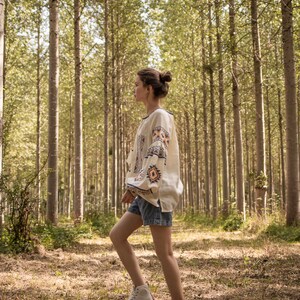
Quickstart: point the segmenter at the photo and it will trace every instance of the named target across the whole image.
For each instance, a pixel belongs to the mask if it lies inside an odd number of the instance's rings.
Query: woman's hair
[[[172,78],[172,76],[170,72],[169,71],[165,72],[161,72],[153,68],[144,68],[146,69],[141,69],[137,74],[140,78],[144,85],[144,86],[151,85],[153,89],[155,98],[156,97],[161,98],[165,97],[168,93],[169,88],[169,84],[166,82],[171,82]]]

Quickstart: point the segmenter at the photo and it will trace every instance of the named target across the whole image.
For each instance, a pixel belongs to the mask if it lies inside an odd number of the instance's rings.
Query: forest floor
[[[189,228],[176,223],[173,230],[174,251],[180,267],[186,300],[207,299],[300,299],[300,243],[289,243],[269,240],[269,239],[239,232],[210,231],[206,229]],[[0,300],[17,299],[113,299],[127,299],[132,288],[131,283],[114,250],[109,238],[82,239],[70,249],[58,249],[40,254],[0,255]],[[156,300],[170,300],[159,262],[154,252],[152,241],[148,227],[138,230],[130,239],[138,257],[142,268]]]

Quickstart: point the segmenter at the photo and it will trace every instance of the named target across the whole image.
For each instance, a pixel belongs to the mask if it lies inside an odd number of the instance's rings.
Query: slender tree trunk
[[[4,57],[4,40],[5,8],[5,0],[0,0],[0,176],[2,176],[3,156],[3,113],[4,91],[4,62],[5,64]],[[2,234],[4,223],[4,202],[2,197],[2,193],[0,191],[0,238],[2,238]]]
[[[104,204],[104,212],[108,214],[109,206],[108,202],[109,200],[109,172],[108,174],[109,168],[109,154],[108,131],[108,125],[109,127],[108,120],[109,107],[108,98],[108,74],[109,70],[108,69],[109,65],[108,56],[108,6],[108,0],[104,0],[104,33],[105,43],[104,74],[104,200],[103,198]]]
[[[41,66],[40,59],[41,47],[40,43],[41,27],[41,21],[42,23],[41,16],[41,5],[39,2],[38,11],[37,34],[37,77],[36,81],[37,97],[37,113],[36,136],[36,172],[37,176],[36,181],[36,191],[37,195],[36,212],[36,216],[38,223],[40,220],[40,207],[41,193],[40,170],[40,156],[41,134],[41,85],[40,64]]]
[[[58,27],[59,29],[59,0],[49,0],[50,14],[49,18],[50,20],[50,35],[49,58],[49,110],[48,143],[48,189],[47,212],[47,221],[56,225],[58,220],[58,139],[59,117],[58,89],[59,77],[59,42],[58,38],[59,34]]]
[[[265,136],[264,113],[264,105],[262,83],[262,73],[261,56],[260,41],[258,21],[257,6],[257,0],[251,0],[251,27],[252,31],[253,53],[254,68],[255,86],[256,114],[256,159],[257,163],[256,170],[256,181],[255,185],[256,193],[256,202],[257,208],[256,210],[259,215],[265,214],[266,204],[266,197],[267,181],[266,174],[265,151]]]
[[[72,127],[73,129],[72,114],[73,108],[72,93],[70,93],[70,106],[69,119],[70,117],[69,124],[68,144],[68,150],[67,169],[67,178],[66,183],[67,181],[66,201],[66,206],[67,218],[70,219],[71,217],[71,206],[72,180],[72,156],[73,149],[72,144],[73,136],[73,132]]]
[[[237,210],[244,215],[244,219],[246,217],[245,210],[245,198],[244,185],[243,154],[242,133],[240,111],[240,106],[241,106],[239,94],[238,73],[237,46],[236,38],[235,21],[235,0],[229,0],[229,12],[230,34],[230,39],[232,62],[232,94],[233,100],[234,122],[234,137],[235,141],[236,175],[236,192]]]
[[[275,60],[277,79],[276,77],[277,88],[278,110],[278,122],[280,137],[280,152],[281,174],[281,207],[282,211],[285,211],[286,207],[286,193],[285,174],[285,168],[284,147],[283,126],[283,120],[281,104],[281,94],[280,83],[279,85],[280,80],[278,75],[279,71],[279,64],[278,51],[277,40],[275,40]]]
[[[248,203],[249,211],[249,214],[251,217],[252,213],[252,206],[251,189],[251,185],[250,166],[250,151],[246,151],[246,161],[247,179],[247,185],[245,188],[245,194],[248,195],[248,199],[246,198],[246,203]],[[246,129],[245,136],[246,149],[250,149],[249,133]],[[248,122],[248,118],[245,118],[245,128],[249,128]],[[247,201],[248,200],[248,202]]]
[[[186,144],[187,164],[187,175],[188,177],[186,179],[188,183],[188,199],[189,207],[192,211],[193,214],[194,212],[194,204],[193,185],[193,178],[192,165],[191,152],[191,148],[190,143],[184,143]],[[190,131],[191,133],[190,127],[189,116],[187,112],[188,111],[185,111],[186,131],[187,140],[190,141]]]
[[[209,8],[209,59],[210,63],[209,72],[210,92],[210,96],[211,126],[211,168],[212,186],[211,190],[212,190],[213,217],[216,220],[218,213],[218,206],[217,183],[217,162],[216,139],[215,116],[215,100],[214,87],[215,89],[214,80],[213,57],[213,53],[212,30],[212,6],[210,3]]]
[[[114,13],[114,9],[112,6],[110,12],[111,20],[110,24],[111,30],[111,35],[110,39],[111,43],[111,82],[112,104],[112,157],[112,161],[111,184],[112,187],[111,192],[111,200],[115,215],[117,215],[117,198],[116,200],[118,186],[117,185],[117,168],[116,170],[117,163],[116,158],[117,160],[117,143],[116,139],[117,137],[116,116],[117,112],[116,111],[116,75],[115,64],[116,60],[115,55],[115,39],[114,34],[115,36]]]
[[[273,198],[273,172],[272,147],[271,128],[271,119],[270,106],[269,91],[269,87],[267,83],[266,90],[266,98],[267,112],[268,122],[267,126],[268,130],[268,180],[269,184],[268,189],[268,206],[269,212],[271,215],[273,206],[272,204],[274,199]]]
[[[124,180],[122,175],[124,167],[122,157],[122,150],[123,146],[122,141],[122,133],[123,129],[121,125],[122,123],[122,107],[121,102],[122,104],[121,97],[122,93],[121,92],[121,73],[120,56],[119,43],[120,45],[119,38],[119,12],[117,11],[116,21],[117,25],[116,32],[116,50],[115,54],[116,58],[116,102],[117,110],[116,108],[117,130],[117,167],[116,165],[117,173],[117,185],[116,204],[116,209],[118,216],[121,212],[121,207],[119,204],[121,198],[122,192],[122,187],[124,186],[123,182]]]
[[[74,107],[75,115],[74,129],[75,137],[75,187],[74,204],[74,222],[79,223],[83,221],[83,160],[82,123],[82,70],[81,47],[81,26],[80,22],[81,14],[81,0],[74,0],[74,36],[75,50],[74,54],[75,58],[75,103]]]
[[[232,172],[233,174],[232,169],[233,164],[232,161],[232,150],[233,146],[232,139],[232,132],[231,128],[232,128],[231,124],[229,122],[228,131],[228,169],[228,175],[229,181],[228,179],[229,189],[229,198],[228,209],[230,214],[231,208],[231,198],[233,193],[232,188],[232,176],[233,178]]]
[[[199,164],[199,140],[198,119],[198,113],[197,100],[196,83],[196,79],[194,75],[193,82],[193,110],[194,132],[194,136],[195,158],[195,199],[194,208],[196,212],[199,212],[201,198],[200,191],[200,185]],[[196,70],[195,48],[194,34],[194,30],[193,32],[192,47],[192,51],[193,69]]]
[[[193,107],[194,117],[194,134],[195,142],[194,140],[195,146],[195,169],[196,175],[195,173],[196,180],[195,178],[196,189],[195,198],[196,196],[195,203],[195,208],[196,212],[199,212],[201,199],[200,188],[201,180],[199,170],[199,139],[198,124],[197,101],[196,90],[194,86],[193,93],[193,103],[194,109]]]
[[[297,99],[298,113],[297,112],[298,118],[298,150],[299,156],[298,154],[299,168],[299,199],[300,197],[300,76],[298,76],[298,91],[296,99]],[[299,201],[299,207],[298,220],[300,217],[300,198]]]
[[[284,61],[285,89],[286,109],[286,142],[287,150],[286,148],[287,158],[287,209],[286,222],[288,226],[297,224],[299,215],[299,161],[298,163],[299,156],[297,128],[297,114],[296,91],[295,61],[293,39],[293,21],[292,0],[281,0],[282,22],[283,57]]]
[[[223,208],[222,210],[224,218],[228,216],[229,187],[228,176],[228,155],[227,150],[226,127],[225,107],[224,84],[224,70],[223,63],[222,42],[222,38],[220,32],[221,28],[220,27],[220,0],[215,0],[216,18],[217,38],[218,60],[218,66],[219,72],[218,70],[219,84],[219,99],[220,115],[221,137],[222,161],[222,180],[223,202]]]
[[[209,144],[208,129],[207,106],[207,91],[206,72],[204,67],[202,69],[202,77],[203,107],[203,120],[204,140],[205,148],[204,146],[205,168],[205,211],[208,216],[210,213],[210,185],[209,162]],[[202,66],[206,66],[206,52],[204,25],[204,14],[202,10],[201,13],[201,33],[202,55]]]

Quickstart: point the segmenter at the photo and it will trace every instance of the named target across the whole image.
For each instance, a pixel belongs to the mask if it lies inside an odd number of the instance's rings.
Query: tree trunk
[[[268,209],[268,213],[272,214],[273,207],[272,203],[273,203],[275,199],[273,199],[273,177],[272,148],[271,119],[270,106],[269,91],[269,87],[267,82],[266,91],[266,98],[267,114],[268,122],[267,126],[268,132],[268,184],[269,182],[268,191],[268,200],[267,202],[268,204],[266,208]]]
[[[198,119],[198,115],[197,98],[196,83],[197,85],[196,78],[196,73],[193,79],[193,110],[194,132],[194,136],[195,158],[195,197],[194,210],[199,213],[200,207],[201,198],[200,189],[200,184],[201,184],[199,172],[199,140]],[[192,49],[193,70],[196,70],[195,47],[194,32],[193,30]]]
[[[120,202],[123,190],[124,182],[125,180],[122,175],[123,173],[124,163],[122,158],[123,144],[123,127],[121,126],[122,122],[122,105],[121,94],[122,96],[121,89],[122,84],[121,81],[121,71],[120,56],[119,43],[120,45],[119,38],[119,13],[117,13],[116,21],[117,25],[116,32],[116,50],[115,54],[116,58],[116,104],[117,110],[116,108],[117,134],[117,167],[116,165],[117,173],[117,185],[116,204],[115,202],[117,214],[121,214],[121,207]]]
[[[210,94],[210,96],[211,126],[211,169],[212,185],[211,189],[212,191],[213,219],[216,219],[218,214],[218,206],[217,183],[217,162],[216,139],[215,116],[215,109],[214,78],[213,60],[212,29],[212,14],[211,10],[212,6],[210,3],[209,8],[209,65],[210,63],[209,70]]]
[[[209,139],[208,134],[207,101],[207,91],[206,72],[204,66],[206,66],[206,52],[204,25],[204,14],[202,10],[201,13],[201,33],[202,55],[202,66],[203,64],[202,73],[202,78],[203,106],[203,119],[204,125],[203,123],[204,137],[204,143],[205,171],[205,211],[208,216],[210,213],[210,185],[209,162]]]
[[[49,104],[48,137],[48,188],[47,211],[47,221],[55,225],[57,224],[58,218],[58,139],[59,117],[58,89],[59,77],[59,48],[58,50],[59,42],[58,38],[59,32],[58,33],[59,23],[59,0],[49,0],[49,5],[50,13],[49,17],[50,23],[50,34],[49,57]]]
[[[200,188],[201,180],[199,172],[199,139],[198,124],[197,101],[196,90],[194,86],[193,93],[193,100],[194,126],[194,134],[195,142],[194,140],[195,148],[195,173],[196,171],[195,178],[196,189],[195,198],[195,211],[199,213],[201,199]]]
[[[275,66],[276,64],[275,74],[277,74],[276,82],[277,88],[278,110],[278,121],[280,137],[280,151],[281,173],[281,207],[282,211],[285,211],[286,207],[286,193],[285,174],[285,168],[284,151],[284,147],[283,126],[283,120],[281,104],[281,94],[280,83],[279,85],[280,80],[278,75],[279,71],[279,64],[278,51],[277,40],[275,40]]]
[[[243,154],[242,133],[240,111],[240,107],[241,105],[239,96],[238,73],[237,48],[236,36],[235,25],[235,0],[229,0],[229,12],[230,34],[231,55],[232,59],[232,96],[233,100],[234,122],[234,137],[235,141],[236,175],[236,196],[237,208],[238,212],[243,214],[245,219],[245,202],[244,181],[243,158]]]
[[[286,176],[287,182],[287,207],[286,224],[289,226],[297,224],[299,212],[299,163],[298,161],[299,157],[297,129],[297,114],[296,91],[295,61],[293,39],[293,25],[292,4],[292,0],[281,0],[282,22],[283,57],[284,61],[285,89],[286,109],[286,135],[287,171]]]
[[[228,178],[228,157],[227,150],[226,127],[225,108],[224,85],[224,72],[223,61],[222,44],[222,40],[220,32],[220,0],[215,0],[215,7],[216,23],[217,35],[216,33],[217,40],[218,62],[219,97],[220,116],[221,136],[222,161],[222,181],[223,201],[223,205],[222,209],[223,215],[225,217],[229,216],[228,215],[229,187]]]
[[[75,106],[74,104],[75,112],[74,132],[75,134],[75,184],[74,207],[74,222],[79,223],[83,221],[83,154],[82,131],[82,70],[81,47],[81,26],[80,22],[81,14],[81,4],[80,0],[74,0],[74,34],[75,50],[74,54],[75,58]]]
[[[188,205],[192,212],[193,214],[194,212],[194,204],[193,185],[193,176],[192,167],[191,148],[191,144],[189,143],[185,143],[186,145],[187,165],[187,175],[188,177],[186,178],[188,185],[187,183],[188,189]],[[191,140],[190,133],[190,127],[189,116],[187,112],[188,111],[185,111],[185,115],[186,131],[187,140],[189,141]]]
[[[252,31],[253,53],[254,68],[255,86],[256,114],[256,160],[257,164],[256,169],[256,181],[255,185],[256,193],[256,199],[257,211],[258,215],[262,215],[265,214],[266,206],[266,196],[267,182],[266,173],[265,150],[265,136],[264,113],[264,105],[262,83],[262,73],[261,56],[260,41],[258,21],[257,6],[257,0],[251,0],[251,27]]]
[[[41,8],[41,4],[39,3],[38,11],[37,34],[37,76],[36,80],[37,98],[37,113],[36,136],[36,172],[37,176],[36,181],[36,191],[37,195],[36,212],[36,218],[38,223],[40,220],[40,208],[41,192],[40,171],[40,156],[41,150],[40,152],[41,140],[41,82],[40,68],[41,62],[40,64],[41,58],[40,60],[41,47],[40,43],[41,27],[41,12],[42,14]]]
[[[114,11],[113,6],[110,11],[111,20],[110,24],[111,30],[111,35],[110,39],[111,43],[111,82],[112,104],[112,157],[111,180],[111,187],[112,185],[111,193],[111,197],[112,207],[114,207],[114,212],[117,216],[117,198],[116,200],[118,186],[117,185],[117,175],[116,177],[117,171],[116,167],[117,165],[117,143],[116,139],[117,137],[116,116],[116,78],[115,61],[116,63],[115,56],[115,40],[114,36],[115,32],[114,26]]]
[[[104,197],[103,201],[104,206],[103,208],[105,213],[108,213],[109,207],[108,203],[109,199],[109,172],[108,174],[109,168],[109,154],[108,131],[108,125],[109,127],[108,120],[109,107],[108,98],[108,74],[109,70],[108,69],[109,65],[108,56],[108,6],[108,0],[104,0],[104,31],[105,47],[104,52],[105,50],[104,65],[104,165],[103,163],[104,169]]]
[[[250,149],[249,133],[247,129],[245,132],[245,137],[246,149],[249,149],[249,151],[246,151],[246,164],[247,184],[245,188],[245,200],[248,205],[249,210],[249,214],[251,217],[252,213],[252,207],[251,188],[251,184],[250,165]],[[245,118],[245,128],[249,128],[248,122],[248,118]],[[248,195],[248,199],[247,197]]]
[[[4,91],[4,62],[5,64],[4,57],[4,40],[5,36],[4,35],[5,13],[5,2],[4,0],[0,0],[0,176],[2,176],[3,156],[3,113]],[[4,202],[2,197],[2,193],[0,191],[0,238],[2,238],[2,234],[4,223]]]

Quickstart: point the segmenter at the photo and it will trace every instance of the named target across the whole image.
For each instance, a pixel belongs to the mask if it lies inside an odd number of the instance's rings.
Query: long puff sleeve
[[[168,148],[170,141],[172,126],[170,118],[166,112],[156,111],[151,124],[148,129],[148,136],[144,139],[151,139],[150,145],[144,152],[144,156],[140,164],[141,168],[138,170],[135,168],[136,173],[131,173],[127,179],[127,189],[134,195],[139,195],[153,204],[157,205],[157,201],[159,197],[159,191],[166,166],[168,157]]]

